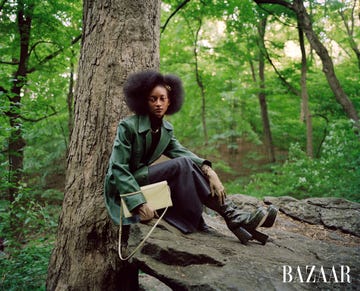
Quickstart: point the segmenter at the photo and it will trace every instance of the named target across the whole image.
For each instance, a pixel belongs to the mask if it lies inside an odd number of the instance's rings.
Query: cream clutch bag
[[[172,202],[170,193],[170,189],[166,180],[161,182],[155,183],[140,187],[141,191],[134,192],[120,195],[122,198],[134,195],[142,192],[146,200],[149,207],[154,210],[162,209],[167,207],[172,206]],[[123,213],[126,218],[133,216],[128,209],[124,200],[125,199],[121,199],[121,206],[123,209]]]

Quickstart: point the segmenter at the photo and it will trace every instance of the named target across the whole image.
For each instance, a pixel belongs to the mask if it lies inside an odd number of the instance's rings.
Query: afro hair
[[[125,83],[123,88],[126,102],[130,110],[137,114],[144,115],[148,114],[148,109],[147,98],[155,87],[159,85],[164,86],[168,92],[168,96],[170,100],[170,104],[166,113],[168,115],[174,114],[181,109],[184,99],[184,90],[180,78],[174,75],[162,75],[161,73],[150,70],[136,73],[129,76]]]

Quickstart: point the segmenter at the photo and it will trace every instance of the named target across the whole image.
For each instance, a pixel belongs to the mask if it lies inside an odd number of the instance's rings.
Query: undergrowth
[[[352,129],[351,123],[345,121],[333,124],[326,138],[322,147],[321,156],[317,158],[309,158],[298,143],[293,143],[289,150],[289,155],[287,161],[282,164],[276,164],[272,166],[271,171],[252,175],[249,182],[245,184],[243,179],[238,179],[227,184],[229,193],[245,193],[256,197],[273,196],[291,196],[298,199],[313,197],[336,197],[343,198],[360,203],[360,147],[359,138]]]
[[[0,290],[45,290],[45,286],[48,264],[51,252],[54,245],[54,241],[58,217],[60,210],[60,204],[47,204],[42,201],[37,203],[41,199],[30,189],[22,189],[12,203],[5,200],[0,200],[0,238],[1,242],[0,259]]]

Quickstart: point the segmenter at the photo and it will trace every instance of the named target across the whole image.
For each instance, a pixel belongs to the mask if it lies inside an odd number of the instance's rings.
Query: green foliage
[[[3,290],[13,291],[18,290],[45,290],[45,284],[47,273],[47,268],[52,248],[53,248],[53,240],[49,239],[46,236],[41,238],[35,239],[30,242],[21,248],[12,245],[14,242],[6,241],[6,253],[0,253],[0,289]]]
[[[282,165],[277,165],[273,167],[271,173],[265,173],[257,174],[253,176],[250,183],[244,187],[244,192],[257,196],[281,196],[286,195],[301,199],[311,197],[340,197],[355,201],[360,202],[360,158],[359,151],[360,145],[358,137],[354,134],[352,126],[349,122],[340,120],[331,125],[331,129],[323,145],[321,155],[318,159],[310,159],[303,151],[298,143],[292,144],[289,150],[289,156],[287,162]]]
[[[306,140],[305,124],[300,120],[301,99],[285,86],[268,62],[265,68],[265,91],[274,145],[276,146],[278,163],[274,165],[261,162],[263,155],[257,148],[262,145],[263,130],[258,98],[259,88],[257,72],[259,51],[257,25],[260,18],[269,13],[265,42],[268,54],[282,77],[295,89],[299,91],[300,59],[296,56],[290,56],[284,51],[289,43],[298,44],[295,16],[290,11],[275,5],[268,5],[262,10],[252,1],[205,1],[195,0],[187,3],[171,20],[161,35],[161,72],[178,74],[183,81],[186,94],[185,103],[181,112],[168,118],[174,125],[177,138],[196,153],[213,161],[214,168],[226,177],[227,193],[242,193],[261,197],[269,195],[290,195],[297,198],[330,196],[341,197],[360,202],[360,167],[359,142],[345,116],[343,108],[337,103],[324,75],[320,61],[308,46],[308,77],[307,84],[313,121],[314,152],[318,155],[313,159],[308,158],[304,151]],[[0,237],[7,239],[5,253],[0,255],[0,290],[44,290],[46,269],[61,204],[66,153],[69,140],[67,95],[71,65],[78,63],[79,45],[70,44],[81,32],[81,1],[26,1],[5,1],[0,14],[0,86],[9,91],[14,81],[13,76],[17,66],[11,63],[19,58],[19,37],[16,19],[17,5],[23,2],[32,18],[31,48],[27,69],[32,70],[22,82],[21,106],[12,109],[21,113],[22,134],[25,140],[23,180],[14,201],[8,201],[6,195],[0,196]],[[340,13],[349,21],[353,12],[350,1],[329,1],[326,6],[310,0],[309,11],[314,21],[314,27],[333,57],[337,75],[344,90],[359,112],[360,106],[360,75],[355,56]],[[7,154],[9,136],[15,129],[10,126],[8,115],[11,93],[5,95],[0,89],[0,193],[5,193],[13,186],[9,182],[10,173]],[[204,130],[201,117],[202,98],[195,72],[195,49],[199,76],[205,91],[205,113],[209,142],[204,145]],[[162,25],[182,1],[163,0]],[[240,158],[242,141],[252,145],[253,150]],[[359,26],[353,26],[353,39],[359,38]],[[200,31],[195,48],[195,32],[199,27]],[[57,52],[56,58],[46,59]],[[242,162],[234,166],[233,160]]]
[[[60,185],[49,185],[49,176],[64,177],[65,159],[68,141],[68,107],[67,98],[71,66],[76,63],[80,44],[72,42],[81,35],[81,2],[57,1],[39,1],[25,0],[23,1],[2,1],[0,17],[0,174],[0,238],[5,240],[5,252],[0,254],[0,290],[35,290],[44,289],[48,261],[56,229],[60,206],[63,196]],[[15,186],[10,181],[13,173],[10,169],[8,158],[10,135],[18,129],[10,123],[10,110],[20,115],[18,119],[26,145],[24,152],[24,166],[21,170],[23,178],[14,197],[9,200],[7,193],[10,188]],[[20,57],[20,37],[18,23],[22,8],[27,19],[32,21],[29,33],[29,48],[27,52],[26,70],[27,76],[20,79],[21,93],[15,107],[10,101],[15,95],[11,93],[15,83],[14,74],[17,70]]]
[[[37,192],[28,188],[21,188],[16,196],[14,201],[10,202],[6,200],[0,200],[0,216],[3,222],[1,224],[0,229],[0,233],[7,238],[11,238],[24,239],[30,235],[37,232],[41,233],[44,231],[49,232],[50,229],[55,228],[57,224],[58,206],[52,204],[48,204],[49,202],[56,203],[61,196],[57,190],[48,190],[43,193],[42,191]],[[51,194],[50,200],[49,198],[49,194]]]
[[[5,239],[5,248],[4,252],[0,252],[0,290],[45,290],[45,283],[47,271],[47,267],[53,245],[53,241],[57,226],[57,221],[60,209],[59,205],[50,205],[44,202],[44,198],[49,202],[55,200],[56,194],[59,198],[59,193],[55,191],[51,191],[51,197],[46,197],[41,197],[40,193],[36,193],[29,189],[22,189],[12,203],[5,200],[0,200],[0,229],[1,239]]]
[[[55,202],[56,194],[59,198],[59,193],[55,191],[51,191],[51,197],[41,197],[40,193],[36,193],[29,189],[22,189],[12,203],[5,200],[0,200],[0,238],[4,240],[5,247],[4,252],[0,252],[0,290],[45,290],[45,283],[47,271],[47,267],[53,245],[54,236],[57,228],[57,221],[60,209],[60,205],[50,205],[43,200]]]
[[[0,20],[0,132],[0,151],[5,154],[0,156],[0,188],[5,194],[10,187],[17,186],[10,183],[10,177],[14,177],[9,168],[8,156],[11,151],[9,137],[24,138],[26,143],[25,150],[24,168],[16,169],[21,174],[28,175],[25,180],[32,183],[32,186],[44,186],[44,182],[34,181],[34,176],[44,178],[47,174],[56,170],[64,172],[64,159],[66,151],[68,135],[68,108],[73,105],[67,102],[70,72],[79,52],[79,43],[73,41],[81,35],[81,2],[71,3],[67,1],[48,1],[38,2],[30,0],[24,1],[5,1],[1,7]],[[21,92],[16,101],[16,106],[11,98],[15,96],[13,92],[15,84],[14,72],[19,71],[20,50],[21,46],[18,19],[21,15],[22,8],[31,26],[29,32],[29,47],[26,53],[28,60],[24,62],[26,77],[21,77]],[[17,122],[18,126],[14,125],[10,112],[18,114]],[[21,155],[23,151],[20,151],[16,154]],[[19,125],[21,132],[17,131]]]
[[[182,111],[171,118],[176,130],[178,139],[202,156],[222,159],[222,164],[226,164],[222,144],[226,144],[227,151],[235,153],[239,150],[239,140],[251,141],[255,144],[262,144],[262,125],[257,95],[259,91],[256,73],[252,76],[252,68],[256,68],[258,52],[257,41],[257,22],[260,15],[270,12],[265,41],[269,56],[275,64],[279,73],[295,90],[299,90],[300,70],[300,57],[283,54],[288,40],[298,45],[298,33],[296,29],[296,19],[293,14],[283,8],[277,9],[272,5],[266,6],[266,11],[259,9],[251,0],[240,3],[221,3],[215,16],[207,9],[195,9],[190,13],[190,6],[176,17],[162,34],[161,47],[161,64],[163,72],[174,72],[182,77],[186,92],[186,101]],[[306,140],[306,128],[300,118],[301,104],[300,97],[290,92],[279,79],[270,65],[266,64],[266,96],[274,144],[277,148],[277,159],[281,162],[289,150],[290,159],[283,165],[263,165],[261,170],[272,169],[256,175],[247,187],[250,178],[243,176],[234,181],[227,181],[228,192],[256,195],[292,195],[299,198],[313,196],[342,196],[354,200],[359,192],[358,165],[351,171],[351,161],[356,160],[356,137],[352,138],[352,146],[346,147],[344,155],[326,155],[330,136],[337,136],[338,142],[345,142],[345,137],[340,134],[340,129],[330,130],[330,124],[340,125],[345,117],[343,109],[335,100],[334,96],[321,69],[321,64],[317,56],[313,53],[308,55],[308,78],[307,83],[311,113],[313,117],[313,147],[317,158],[311,160],[301,151],[295,150],[305,148]],[[329,48],[335,63],[338,77],[345,91],[356,107],[360,108],[360,78],[351,50],[350,43],[344,41],[346,33],[335,6],[324,12],[323,6],[313,3],[311,12],[317,20],[316,30]],[[197,46],[199,74],[205,89],[206,107],[206,121],[210,144],[203,145],[203,127],[200,114],[202,107],[200,90],[196,83],[194,49],[194,28],[199,18],[203,19]],[[336,25],[321,21],[326,13],[333,15]],[[244,157],[244,166],[253,171],[261,169],[246,162]],[[215,31],[221,21],[226,22],[226,29]],[[326,42],[325,38],[334,40],[341,44],[341,49],[332,42]],[[352,8],[342,6],[348,18]],[[300,151],[304,156],[298,156],[295,163],[292,157]],[[216,35],[216,38],[210,36],[209,31]],[[321,167],[322,163],[327,163],[327,167]],[[175,3],[169,13],[176,7]],[[170,15],[165,13],[163,19]],[[340,182],[337,176],[343,177]],[[353,132],[348,129],[344,132]]]
[[[25,154],[24,173],[26,177],[26,182],[36,188],[46,190],[48,184],[53,177],[57,176],[60,178],[64,176],[65,168],[65,157],[68,143],[69,135],[67,124],[68,117],[65,111],[36,123],[29,123],[24,126],[24,136],[27,141],[27,146],[25,150]],[[62,189],[61,183],[57,183],[55,189]]]

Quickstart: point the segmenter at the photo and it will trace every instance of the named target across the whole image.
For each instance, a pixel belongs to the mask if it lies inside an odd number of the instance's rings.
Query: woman
[[[165,114],[173,114],[179,111],[182,105],[184,93],[181,80],[173,75],[163,75],[154,71],[146,71],[130,75],[124,86],[124,91],[126,103],[135,114],[120,121],[111,156],[105,183],[105,201],[110,216],[115,223],[119,225],[120,201],[120,194],[138,192],[141,186],[166,180],[171,190],[171,196],[173,203],[165,215],[164,219],[185,233],[209,230],[202,217],[203,204],[217,212],[225,219],[226,224],[242,243],[246,244],[251,239],[255,239],[265,244],[268,237],[255,229],[261,225],[269,227],[274,223],[277,211],[274,207],[269,207],[267,211],[261,207],[252,213],[244,212],[238,209],[230,200],[226,199],[224,188],[216,173],[211,169],[211,162],[199,157],[181,145],[174,136],[172,125],[163,119]],[[123,224],[127,225],[133,223],[151,220],[155,214],[153,210],[149,208],[141,192],[137,194],[123,198],[128,208],[134,215],[130,219],[123,218]],[[162,154],[170,159],[164,162],[152,165]]]

